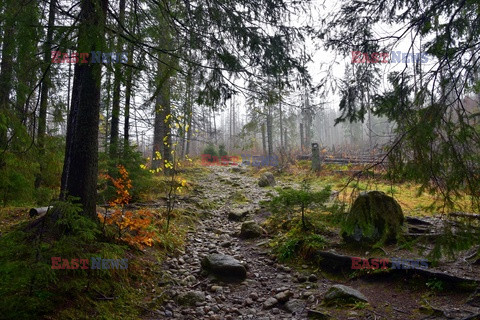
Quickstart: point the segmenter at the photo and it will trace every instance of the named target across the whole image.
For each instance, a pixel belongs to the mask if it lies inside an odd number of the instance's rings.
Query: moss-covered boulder
[[[397,201],[383,192],[377,191],[371,191],[367,193],[362,192],[355,201],[343,225],[342,237],[348,242],[365,243],[371,243],[379,241],[388,242],[394,242],[401,231],[401,227],[403,224],[404,218],[402,210]]]
[[[258,184],[260,187],[275,186],[275,179],[272,173],[268,172],[265,172],[260,178]]]

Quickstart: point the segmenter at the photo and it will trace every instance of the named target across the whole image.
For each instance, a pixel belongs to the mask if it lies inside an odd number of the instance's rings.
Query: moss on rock
[[[401,230],[403,224],[404,218],[402,210],[396,200],[380,191],[371,191],[367,193],[363,192],[359,196],[355,201],[349,213],[343,226],[342,237],[348,242],[365,242],[369,243],[378,241],[389,242],[395,241]]]

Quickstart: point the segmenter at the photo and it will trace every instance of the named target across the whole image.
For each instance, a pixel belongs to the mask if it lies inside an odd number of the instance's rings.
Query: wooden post
[[[320,152],[318,143],[312,143],[312,158],[311,156],[312,164],[312,170],[317,172],[321,170],[321,165]]]

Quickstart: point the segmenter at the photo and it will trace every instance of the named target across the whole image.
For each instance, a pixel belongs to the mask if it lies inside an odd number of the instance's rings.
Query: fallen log
[[[453,212],[449,214],[450,216],[459,217],[465,218],[476,219],[480,220],[480,214],[469,213],[461,212]]]
[[[480,283],[480,279],[458,276],[444,272],[432,269],[430,266],[428,268],[420,267],[412,267],[405,269],[400,269],[398,268],[392,269],[392,261],[386,262],[387,269],[381,269],[382,273],[390,274],[394,274],[410,275],[415,274],[427,278],[434,278],[448,282],[453,283],[469,282]],[[352,269],[352,258],[358,258],[326,251],[316,251],[316,256],[320,258],[319,265],[326,269],[335,270],[342,269],[346,272],[348,268],[352,271],[359,271]],[[370,261],[374,258],[363,258]],[[359,275],[360,278],[363,275]]]
[[[47,207],[31,208],[29,211],[29,215],[31,218],[35,218],[38,219],[44,216],[45,216],[48,211],[48,210],[54,208],[51,206],[49,206]],[[108,207],[102,206],[97,206],[96,209],[96,211],[103,214],[108,212]]]
[[[412,217],[408,217],[407,215],[406,220],[406,221],[408,224],[415,225],[419,225],[432,226],[432,223],[429,222],[418,218]]]
[[[29,211],[29,215],[31,218],[35,217],[39,218],[45,215],[50,207],[40,207],[38,208],[31,208]]]

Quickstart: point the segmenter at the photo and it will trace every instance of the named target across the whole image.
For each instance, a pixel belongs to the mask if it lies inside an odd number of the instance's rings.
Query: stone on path
[[[264,309],[269,309],[276,305],[278,302],[277,298],[271,297],[266,300],[265,301],[263,304]]]
[[[296,315],[298,315],[302,313],[306,306],[306,302],[300,299],[291,299],[285,303],[285,309],[292,313]]]
[[[250,210],[250,208],[234,208],[230,210],[228,214],[228,219],[232,221],[241,221],[249,214]]]
[[[192,291],[180,294],[177,298],[177,300],[180,305],[194,306],[197,304],[196,303],[205,301],[206,298],[204,293],[201,291]]]
[[[265,172],[260,178],[258,183],[259,187],[275,186],[275,179],[272,173],[268,172]]]
[[[245,279],[247,274],[246,269],[240,262],[231,256],[220,254],[212,254],[203,258],[201,262],[202,268],[210,274],[225,279],[223,280],[242,281]]]
[[[364,242],[375,242],[380,240],[391,241],[395,241],[398,235],[401,231],[401,227],[404,220],[404,216],[401,208],[397,201],[383,192],[377,191],[370,191],[361,193],[354,202],[350,211],[346,218],[345,224],[343,228],[342,236],[346,241],[355,243]]]
[[[278,300],[278,302],[283,303],[287,302],[289,299],[293,294],[293,293],[288,290],[281,292],[276,294],[274,298]]]
[[[368,302],[367,298],[361,293],[355,289],[344,285],[337,284],[332,286],[325,295],[323,300],[327,305],[332,304],[342,304],[353,303],[359,301]]]
[[[231,168],[231,172],[237,173],[244,174],[246,173],[246,169],[238,166],[235,166]]]
[[[252,221],[247,221],[242,224],[241,228],[240,237],[246,239],[251,239],[256,238],[262,236],[265,232],[255,221],[251,220]]]
[[[320,311],[314,310],[308,310],[307,313],[307,318],[310,319],[315,319],[320,320],[331,319],[331,317],[327,314],[324,313]]]

